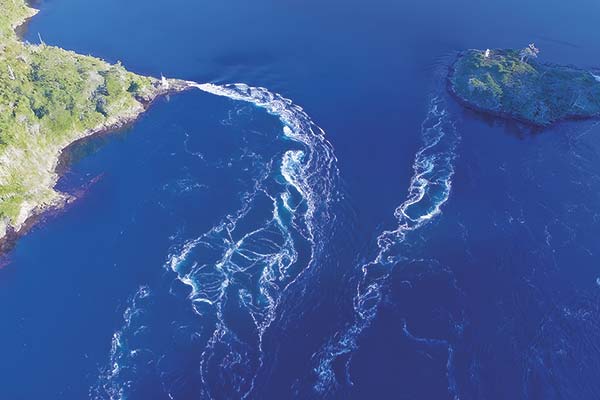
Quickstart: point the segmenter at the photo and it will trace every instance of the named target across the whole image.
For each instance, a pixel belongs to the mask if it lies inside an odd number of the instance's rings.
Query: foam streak
[[[455,150],[460,138],[454,124],[446,109],[444,100],[440,97],[435,97],[431,100],[428,113],[421,127],[423,145],[416,155],[413,167],[413,173],[406,200],[393,212],[397,222],[396,229],[384,231],[377,239],[379,250],[377,255],[373,261],[361,266],[362,276],[358,284],[353,301],[355,320],[338,333],[318,352],[312,355],[317,364],[315,370],[317,381],[314,387],[321,394],[333,393],[340,385],[333,368],[333,362],[343,356],[347,357],[345,377],[347,384],[352,384],[349,370],[352,353],[358,349],[358,339],[362,332],[369,327],[376,316],[382,297],[383,287],[395,265],[403,259],[402,247],[407,234],[418,229],[432,220],[441,213],[441,208],[449,198],[454,170]],[[449,368],[452,361],[452,352],[449,348]],[[449,387],[454,386],[453,381],[449,376]],[[405,327],[405,334],[409,335],[408,331]]]

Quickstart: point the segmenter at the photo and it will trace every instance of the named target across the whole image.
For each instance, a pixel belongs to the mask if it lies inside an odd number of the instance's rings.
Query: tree
[[[536,48],[535,44],[531,43],[525,48],[520,51],[520,57],[522,62],[526,62],[528,59],[533,58],[533,59],[537,58],[540,51],[538,48]]]

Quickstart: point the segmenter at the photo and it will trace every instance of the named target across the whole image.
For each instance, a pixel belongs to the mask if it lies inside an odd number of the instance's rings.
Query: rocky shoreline
[[[65,141],[56,143],[44,149],[45,162],[37,165],[41,168],[39,172],[43,177],[37,190],[41,191],[47,189],[54,192],[51,196],[25,201],[21,205],[19,215],[11,220],[3,219],[0,223],[0,256],[5,255],[7,251],[13,248],[17,241],[21,237],[46,216],[57,212],[76,199],[72,196],[53,191],[61,175],[65,172],[70,149],[76,144],[96,136],[115,131],[132,124],[160,97],[190,89],[192,87],[190,82],[173,79],[159,79],[147,77],[147,89],[132,96],[134,100],[129,107],[123,109],[106,118],[102,123],[92,128],[72,133]],[[15,7],[22,7],[19,16],[10,24],[10,28],[17,34],[17,40],[23,41],[22,35],[25,31],[28,21],[40,11],[21,0],[16,3],[12,0]],[[12,160],[19,160],[14,155],[4,156],[5,162]],[[34,46],[25,43],[24,46]]]
[[[515,50],[490,50],[491,55],[486,57],[484,52],[477,50],[459,52],[450,66],[446,82],[448,92],[463,106],[477,112],[499,118],[516,121],[532,128],[546,128],[560,121],[591,119],[600,117],[600,83],[591,72],[571,66],[562,66],[531,61],[525,62],[519,59]]]
[[[119,116],[92,129],[83,132],[74,140],[59,151],[54,163],[53,171],[55,178],[51,186],[54,187],[68,166],[67,155],[72,147],[94,137],[116,131],[133,124],[148,110],[155,101],[162,97],[188,90],[192,88],[190,82],[174,79],[162,80],[155,80],[155,91],[149,96],[143,99],[139,99],[141,107],[130,110],[128,114]],[[46,217],[59,212],[77,198],[61,193],[54,203],[35,206],[19,226],[8,226],[4,234],[0,236],[0,257],[5,256],[7,252],[13,249],[19,239]],[[3,264],[0,260],[0,269]]]
[[[500,120],[515,121],[534,129],[539,129],[547,127],[549,125],[542,125],[534,123],[528,120],[515,115],[500,111],[496,111],[477,106],[476,104],[461,96],[456,90],[452,81],[454,74],[454,65],[459,58],[465,52],[459,52],[453,63],[449,66],[446,81],[446,88],[448,92],[460,105],[470,110],[480,114],[497,118]]]

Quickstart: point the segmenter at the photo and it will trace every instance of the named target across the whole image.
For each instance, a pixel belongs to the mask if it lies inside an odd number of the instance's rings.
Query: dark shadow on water
[[[134,124],[129,124],[129,125],[114,131],[103,132],[77,140],[64,149],[57,165],[56,171],[61,177],[68,172],[71,166],[91,155],[96,153],[110,143],[116,140],[125,141],[133,131]]]
[[[487,113],[471,109],[463,106],[453,99],[453,101],[461,110],[461,118],[465,120],[470,120],[470,119],[478,121],[490,128],[501,128],[507,135],[515,137],[516,139],[523,140],[529,137],[538,135],[546,132],[552,129],[552,127],[540,127],[531,125],[504,117],[495,116]]]

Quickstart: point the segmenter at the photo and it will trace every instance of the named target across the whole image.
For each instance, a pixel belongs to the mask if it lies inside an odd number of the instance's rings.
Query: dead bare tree
[[[537,58],[540,51],[535,45],[536,44],[532,43],[525,48],[520,51],[520,58],[522,62],[525,62],[529,60],[529,59],[533,59]]]

